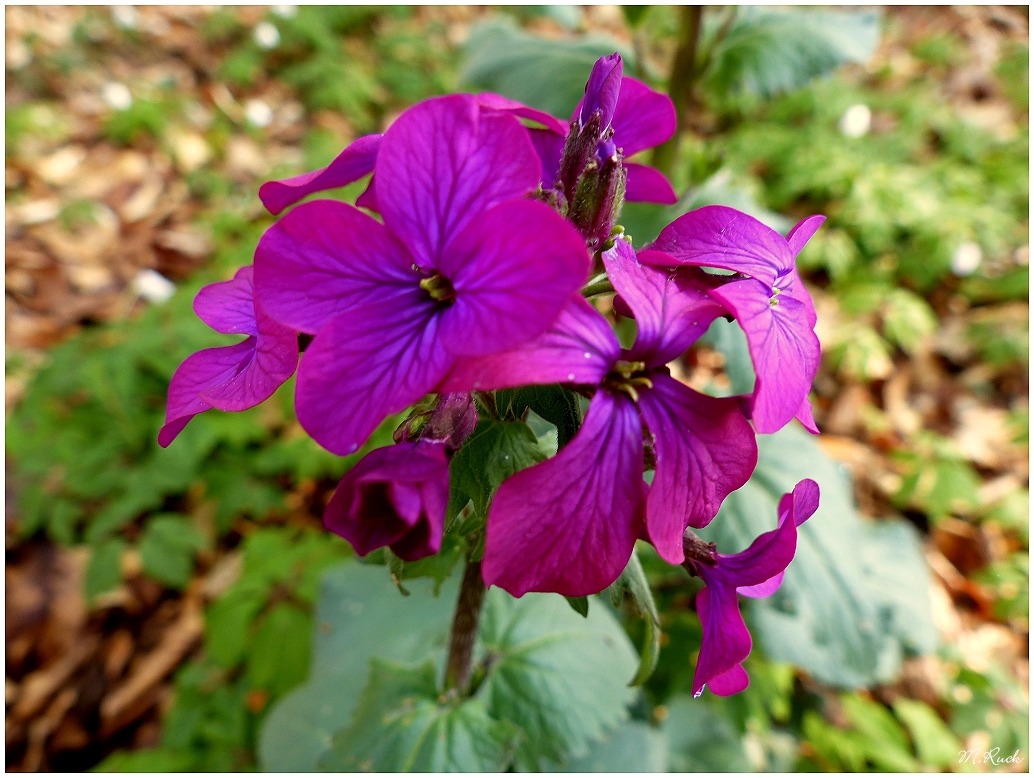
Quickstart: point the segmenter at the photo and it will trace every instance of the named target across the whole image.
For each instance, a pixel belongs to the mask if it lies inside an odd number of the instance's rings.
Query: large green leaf
[[[864,522],[854,508],[848,481],[838,465],[824,455],[808,435],[795,426],[770,436],[759,436],[759,464],[749,483],[728,497],[715,521],[703,533],[726,553],[742,550],[759,534],[775,527],[777,500],[803,478],[816,479],[822,490],[818,512],[799,529],[796,557],[788,569],[781,589],[769,598],[749,601],[747,606],[755,635],[770,658],[797,664],[823,683],[844,687],[860,687],[894,678],[904,655],[930,653],[937,647],[937,634],[932,622],[928,597],[928,577],[915,531],[902,521]]]
[[[741,740],[733,724],[703,699],[694,700],[686,695],[676,695],[666,703],[667,713],[662,728],[667,740],[668,754],[667,770],[673,772],[744,772],[750,769]]]
[[[638,664],[637,654],[621,626],[604,607],[590,607],[586,618],[575,612],[561,596],[528,594],[517,600],[497,588],[490,589],[481,623],[482,650],[491,661],[489,671],[478,693],[494,718],[515,722],[526,735],[518,751],[518,764],[527,769],[539,769],[542,758],[558,762],[585,754],[590,741],[601,739],[604,733],[627,715],[626,706],[634,694],[627,684]]]
[[[768,97],[795,89],[845,63],[866,63],[873,54],[879,42],[880,24],[878,13],[871,11],[810,11],[752,7],[746,6],[738,9],[737,17],[727,35],[719,41],[713,53],[705,79],[707,89],[720,96],[731,93],[748,92]]]
[[[582,96],[593,65],[598,58],[619,51],[627,59],[628,51],[619,44],[603,37],[587,37],[575,42],[550,41],[521,31],[508,21],[496,19],[474,27],[464,48],[466,62],[461,75],[463,83],[473,88],[495,92],[565,119],[569,118]]]
[[[569,761],[555,771],[576,773],[587,772],[659,773],[667,771],[668,757],[666,739],[661,731],[640,721],[630,721],[609,732],[598,742],[592,744],[587,755]]]
[[[331,743],[332,736],[349,724],[351,714],[367,678],[369,658],[376,656],[403,662],[421,661],[431,655],[443,656],[457,589],[456,580],[445,581],[437,599],[432,594],[433,582],[423,579],[410,584],[411,596],[402,597],[382,567],[347,563],[326,573],[316,609],[313,661],[308,681],[273,707],[262,728],[259,744],[259,761],[264,770],[279,772],[312,771]]]
[[[435,665],[432,661],[411,667],[375,658],[371,660],[370,678],[354,711],[351,725],[336,735],[330,750],[320,762],[320,769],[336,772],[501,772],[508,766],[521,733],[514,725],[490,719],[479,699],[455,704],[439,698]]]

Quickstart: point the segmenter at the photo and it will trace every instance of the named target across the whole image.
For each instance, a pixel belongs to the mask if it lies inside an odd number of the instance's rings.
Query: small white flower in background
[[[251,124],[257,127],[263,128],[269,126],[273,120],[273,111],[267,103],[259,99],[249,99],[245,105],[245,118]]]
[[[135,6],[129,5],[117,5],[111,8],[112,19],[115,25],[123,29],[131,30],[138,28],[139,15]]]
[[[142,298],[153,304],[162,304],[168,301],[174,294],[177,286],[171,281],[152,269],[142,269],[135,276],[132,283],[134,291]]]
[[[282,18],[286,19],[295,17],[297,13],[297,5],[273,5],[271,8],[272,13]]]
[[[132,106],[133,100],[132,95],[128,87],[121,83],[112,81],[105,84],[101,94],[102,98],[107,105],[116,110],[125,110]]]
[[[982,251],[979,245],[974,242],[969,241],[960,244],[953,254],[951,265],[952,272],[958,276],[968,276],[975,272],[981,263],[982,259]]]
[[[254,28],[253,35],[254,42],[261,48],[266,49],[272,49],[276,47],[280,41],[280,34],[278,28],[270,22],[261,22]]]
[[[840,119],[839,128],[842,134],[850,138],[859,138],[867,134],[871,128],[872,113],[869,107],[863,104],[856,104],[849,107]]]

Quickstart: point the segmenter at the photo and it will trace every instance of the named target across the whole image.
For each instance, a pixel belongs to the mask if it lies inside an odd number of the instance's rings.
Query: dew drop
[[[568,379],[569,381],[573,381],[575,379],[575,375],[572,373],[568,375]]]
[[[591,359],[592,356],[590,352],[586,352],[585,351],[584,356],[586,359]]]

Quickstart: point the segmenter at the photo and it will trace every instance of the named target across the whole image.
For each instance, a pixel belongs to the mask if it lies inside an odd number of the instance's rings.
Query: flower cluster
[[[237,345],[203,351],[185,360],[172,379],[161,445],[169,445],[194,415],[210,408],[239,411],[264,401],[297,370],[296,411],[300,424],[321,445],[339,456],[355,453],[384,418],[412,408],[391,446],[370,451],[343,478],[326,509],[325,524],[364,554],[385,546],[405,561],[437,553],[448,521],[449,463],[479,423],[475,397],[514,387],[558,384],[590,401],[579,431],[556,455],[503,481],[488,509],[481,569],[485,582],[519,596],[532,590],[578,597],[602,591],[619,577],[640,538],[651,542],[665,561],[683,566],[706,583],[696,602],[705,633],[695,683],[724,695],[747,685],[741,663],[751,648],[736,597],[772,594],[795,551],[796,527],[816,510],[819,492],[805,480],[780,505],[780,524],[739,555],[723,556],[691,532],[712,521],[725,497],[748,481],[757,462],[756,432],[774,432],[795,417],[815,431],[807,395],[819,361],[814,308],[794,266],[795,256],[823,221],[821,216],[802,221],[786,238],[732,208],[708,206],[675,219],[653,243],[636,252],[615,222],[625,199],[673,204],[676,194],[662,174],[625,158],[664,142],[676,131],[672,101],[624,74],[618,54],[598,60],[570,123],[495,94],[455,95],[425,101],[404,112],[384,134],[358,138],[325,169],[262,186],[259,197],[275,215],[310,195],[373,175],[356,205],[317,199],[293,207],[261,236],[253,266],[199,292],[194,310],[217,331],[249,336]],[[698,393],[672,377],[666,365],[688,350],[718,316],[737,320],[745,333],[758,379],[751,397],[715,398]],[[609,322],[580,292],[594,269],[604,271],[615,292],[614,311],[636,321],[634,345],[622,348]]]

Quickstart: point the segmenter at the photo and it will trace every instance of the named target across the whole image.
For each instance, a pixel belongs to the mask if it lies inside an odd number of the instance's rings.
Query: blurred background
[[[682,198],[675,207],[628,206],[620,220],[640,246],[678,214],[707,203],[733,204],[783,231],[813,212],[829,219],[798,260],[818,310],[823,362],[813,393],[821,453],[852,479],[851,498],[866,527],[910,525],[919,541],[924,568],[864,585],[894,587],[930,640],[916,638],[875,671],[823,656],[789,656],[762,632],[749,662],[752,686],[735,699],[686,698],[700,632],[683,580],[655,560],[646,562],[661,605],[662,660],[631,714],[650,731],[679,720],[662,770],[1028,770],[1028,11],[1021,7],[894,8],[849,10],[637,7],[20,7],[5,8],[6,359],[6,755],[8,770],[241,770],[257,768],[264,722],[282,698],[308,679],[320,578],[352,550],[321,527],[322,507],[351,462],[324,453],[304,435],[291,413],[291,382],[261,407],[239,414],[204,413],[165,451],[156,445],[169,377],[190,352],[228,342],[197,320],[190,306],[197,289],[250,262],[257,239],[272,220],[256,197],[260,183],[326,165],[351,139],[383,129],[406,107],[428,96],[459,90],[492,90],[568,117],[596,57],[619,50],[629,74],[671,93],[684,114],[679,139],[642,159],[666,171]],[[697,389],[732,390],[743,377],[717,331],[673,369]],[[1018,762],[982,763],[990,748]],[[330,195],[355,200],[364,182]],[[637,638],[643,625],[631,614],[626,627]],[[387,424],[370,445],[391,440]],[[830,551],[830,570],[847,563]],[[824,604],[846,614],[851,602]]]

